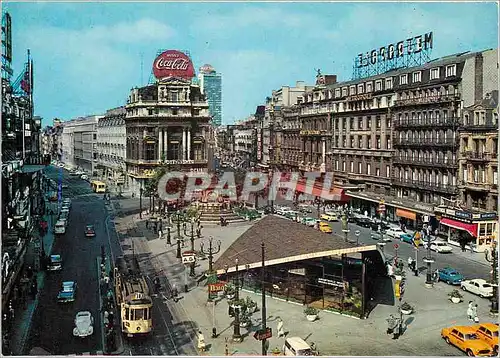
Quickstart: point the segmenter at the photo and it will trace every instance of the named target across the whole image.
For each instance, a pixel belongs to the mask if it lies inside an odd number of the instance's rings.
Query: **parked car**
[[[458,285],[461,283],[464,278],[462,274],[461,274],[456,270],[452,268],[448,267],[439,270],[438,279],[440,281],[446,282],[447,284],[454,285]]]
[[[452,251],[452,247],[447,244],[446,242],[442,241],[435,241],[430,243],[430,250],[434,251],[438,253],[451,253]]]
[[[386,235],[392,239],[401,239],[401,235],[405,235],[407,233],[399,229],[394,228],[390,228],[386,231]]]
[[[95,230],[93,225],[86,225],[85,232],[85,236],[88,237],[92,237],[96,236]]]
[[[312,209],[309,205],[305,204],[298,204],[298,210],[302,212],[308,213],[312,213]]]
[[[79,177],[83,180],[84,180],[88,181],[89,179],[88,175],[84,174]]]
[[[65,211],[60,213],[58,219],[61,220],[67,221],[69,217],[69,212]]]
[[[468,291],[481,297],[485,298],[493,296],[493,286],[484,279],[473,279],[471,280],[464,280],[460,282],[460,286],[464,291]]]
[[[354,223],[360,226],[368,228],[371,228],[372,222],[372,220],[366,217],[362,217],[361,216],[357,217],[354,217]]]
[[[339,220],[336,214],[327,212],[321,215],[321,219],[332,222],[333,221],[337,221]]]
[[[62,284],[62,288],[59,293],[57,297],[57,301],[60,303],[72,302],[75,300],[76,296],[76,286],[77,288],[76,282],[72,281],[64,281]]]
[[[443,328],[441,332],[441,336],[447,343],[455,346],[470,356],[489,356],[492,354],[492,350],[488,344],[479,338],[478,334],[476,332],[472,327],[464,326],[455,326],[447,328]]]
[[[62,184],[61,187],[62,189],[66,189],[70,187],[66,184]]]
[[[52,255],[50,255],[49,260],[47,267],[47,270],[50,271],[58,271],[62,269],[62,260],[60,255],[56,254]]]
[[[69,198],[64,198],[63,201],[63,206],[66,206],[70,208],[71,206],[71,199]]]
[[[471,327],[476,331],[479,338],[487,343],[493,350],[495,355],[498,355],[498,345],[499,337],[498,339],[499,327],[499,323],[492,323],[486,322],[488,323],[484,323],[477,325]]]
[[[54,234],[65,234],[66,228],[66,221],[64,220],[58,220],[54,228]]]
[[[303,224],[310,227],[314,227],[316,225],[317,221],[317,219],[309,217],[305,217],[304,219],[303,217],[302,224]]]
[[[332,233],[332,229],[328,223],[324,222],[320,222],[319,225],[319,230],[324,233]]]
[[[82,311],[77,313],[74,321],[75,327],[73,330],[73,335],[79,337],[83,338],[89,336],[93,334],[93,325],[94,321],[92,316],[89,311]]]
[[[371,230],[370,236],[372,239],[381,241],[385,242],[389,242],[392,241],[391,238],[386,235],[385,234],[384,232],[372,231]]]

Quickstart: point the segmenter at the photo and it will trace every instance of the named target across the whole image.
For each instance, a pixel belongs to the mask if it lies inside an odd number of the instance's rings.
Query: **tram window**
[[[144,319],[144,309],[140,308],[142,309],[134,309],[134,311],[135,315],[134,320],[140,320]]]
[[[125,308],[125,316],[124,316],[126,320],[129,320],[130,318],[129,316],[130,312],[129,308]]]

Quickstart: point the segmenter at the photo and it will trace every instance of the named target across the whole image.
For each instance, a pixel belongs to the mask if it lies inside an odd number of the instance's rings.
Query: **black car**
[[[380,227],[380,231],[386,231],[389,227],[389,225],[383,222],[377,221],[379,222],[372,222],[371,225],[371,229],[378,232]]]
[[[371,219],[364,217],[356,217],[355,219],[355,223],[360,226],[367,228],[371,228],[371,226],[373,222]]]

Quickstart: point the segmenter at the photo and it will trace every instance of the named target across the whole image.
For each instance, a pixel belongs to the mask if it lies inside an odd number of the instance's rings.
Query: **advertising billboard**
[[[167,50],[162,53],[154,60],[153,67],[153,74],[158,80],[169,77],[177,77],[190,80],[195,76],[194,67],[189,57],[185,54],[179,51],[175,50]]]

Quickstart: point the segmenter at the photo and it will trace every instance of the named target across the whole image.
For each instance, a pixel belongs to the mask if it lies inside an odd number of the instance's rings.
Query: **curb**
[[[100,317],[101,341],[102,352],[105,354],[107,353],[105,349],[106,347],[105,340],[104,319],[103,305],[102,298],[102,294],[100,280],[100,268],[99,257],[97,257],[96,259],[97,269],[98,283],[99,305],[99,313]]]

